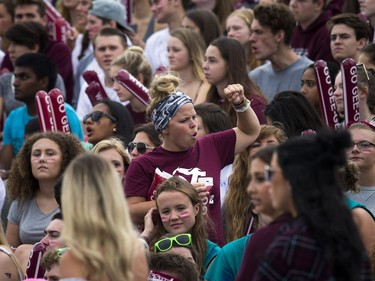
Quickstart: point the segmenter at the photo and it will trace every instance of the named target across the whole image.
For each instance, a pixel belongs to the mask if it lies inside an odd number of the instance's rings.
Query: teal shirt
[[[17,155],[22,146],[24,142],[25,135],[24,133],[26,124],[33,118],[38,116],[31,116],[28,114],[26,105],[13,109],[6,120],[4,127],[3,138],[3,145],[12,145],[13,149],[14,155]],[[65,103],[66,114],[68,119],[68,122],[70,127],[70,131],[78,137],[82,142],[84,137],[84,136],[81,124],[73,108],[69,104]]]
[[[203,280],[204,278],[204,274],[206,273],[207,269],[218,254],[221,250],[221,249],[218,245],[214,243],[209,240],[207,240],[207,248],[205,256],[204,262],[200,275],[200,279]]]
[[[249,240],[251,235],[247,235],[237,240],[235,240],[225,245],[217,255],[215,259],[209,268],[207,274],[206,272],[205,279],[208,281],[229,281],[234,280],[240,268],[245,250],[247,244]]]
[[[368,212],[370,214],[374,221],[375,221],[375,217],[373,213],[364,205],[355,201],[350,198],[347,197],[346,200],[347,198],[347,204],[348,206],[351,210],[355,208],[362,208]]]

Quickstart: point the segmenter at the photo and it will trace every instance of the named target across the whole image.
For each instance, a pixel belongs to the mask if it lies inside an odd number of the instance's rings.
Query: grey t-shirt
[[[274,98],[275,95],[283,91],[287,91],[291,90],[296,91],[300,91],[301,87],[301,78],[304,71],[313,61],[304,56],[302,56],[295,62],[286,68],[279,71],[275,71],[272,67],[271,62],[268,62],[261,66],[256,68],[249,73],[249,75],[260,88],[270,101]]]
[[[35,198],[26,201],[21,205],[18,200],[13,201],[10,208],[8,215],[8,221],[19,226],[19,234],[20,240],[22,244],[34,244],[40,241],[44,236],[44,231],[45,229],[51,221],[53,215],[61,211],[58,208],[48,214],[44,214],[39,208],[36,202]]]
[[[360,187],[360,191],[359,193],[347,192],[346,195],[351,199],[359,203],[364,204],[375,216],[375,186],[371,186],[367,187],[366,186],[362,186]]]

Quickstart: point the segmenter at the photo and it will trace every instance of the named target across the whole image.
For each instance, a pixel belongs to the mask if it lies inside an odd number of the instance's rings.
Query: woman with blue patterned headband
[[[130,207],[133,222],[138,225],[142,225],[146,214],[150,208],[155,207],[154,194],[158,183],[171,175],[180,176],[192,183],[201,195],[205,208],[215,225],[214,229],[210,230],[210,240],[223,245],[224,241],[222,222],[220,195],[220,172],[222,168],[234,161],[234,155],[246,149],[258,136],[260,129],[259,121],[250,105],[250,101],[246,99],[241,85],[235,84],[227,86],[224,91],[227,99],[233,106],[237,115],[237,128],[209,135],[197,140],[197,116],[191,99],[183,93],[178,91],[179,80],[176,76],[165,74],[155,78],[150,89],[151,102],[147,110],[156,129],[160,134],[163,140],[163,144],[152,151],[135,159],[131,164],[125,178],[125,191]],[[174,220],[176,228],[183,221],[183,217],[176,216]]]

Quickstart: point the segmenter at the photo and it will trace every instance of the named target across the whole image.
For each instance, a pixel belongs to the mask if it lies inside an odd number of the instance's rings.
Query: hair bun
[[[142,48],[138,46],[132,46],[128,48],[127,51],[130,52],[138,53],[142,55],[144,54],[144,52]]]
[[[350,134],[346,131],[340,131],[338,132],[330,130],[323,130],[318,134],[316,136],[317,144],[321,144],[321,152],[326,158],[326,160],[330,161],[334,165],[343,165],[346,161],[346,149],[350,148],[351,142],[351,138]]]

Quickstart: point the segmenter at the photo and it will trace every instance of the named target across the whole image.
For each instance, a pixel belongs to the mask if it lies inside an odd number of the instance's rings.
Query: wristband
[[[237,105],[233,105],[234,108],[236,112],[243,112],[247,111],[250,107],[251,102],[247,99],[245,98],[243,102],[241,104]]]
[[[149,250],[149,246],[147,242],[145,242],[147,241],[142,238],[140,236],[138,239],[141,241],[145,248],[145,249]]]

